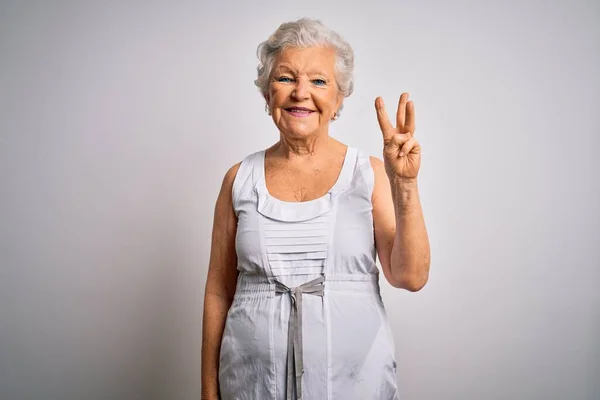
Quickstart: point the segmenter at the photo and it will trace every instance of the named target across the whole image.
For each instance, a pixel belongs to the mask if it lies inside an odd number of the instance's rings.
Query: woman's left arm
[[[419,196],[417,181],[394,181],[389,179],[385,172],[383,163],[379,158],[371,157],[371,162],[375,175],[375,183],[372,197],[375,238],[377,251],[384,275],[391,285],[398,288],[403,288],[413,292],[421,289],[428,281],[430,262],[430,247]]]
[[[376,101],[377,114],[384,138],[384,162],[371,156],[371,163],[375,176],[375,181],[372,199],[376,247],[385,277],[392,286],[413,291],[419,291],[428,281],[430,262],[430,247],[418,191],[417,177],[421,159],[421,147],[414,137],[414,105],[408,99],[408,94],[403,94],[400,99],[397,115],[397,128],[392,127],[387,116],[383,102],[379,97]]]

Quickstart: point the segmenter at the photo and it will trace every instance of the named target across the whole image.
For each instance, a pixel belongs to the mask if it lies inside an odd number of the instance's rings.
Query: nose
[[[292,92],[292,97],[297,101],[301,101],[307,99],[309,96],[309,83],[307,80],[303,79],[297,79],[295,88]]]

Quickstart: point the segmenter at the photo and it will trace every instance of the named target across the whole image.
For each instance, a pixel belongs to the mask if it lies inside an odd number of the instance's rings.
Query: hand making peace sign
[[[396,116],[397,120],[396,127],[393,127],[388,117],[382,97],[376,97],[375,104],[378,121],[383,135],[384,143],[383,154],[385,169],[389,179],[416,180],[420,166],[421,160],[421,148],[419,143],[414,139],[415,123],[415,118],[414,105],[412,101],[408,101],[409,93],[403,93],[400,98]]]

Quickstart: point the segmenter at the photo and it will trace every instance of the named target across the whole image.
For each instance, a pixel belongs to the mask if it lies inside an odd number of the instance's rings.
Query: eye
[[[324,86],[326,85],[326,81],[322,79],[316,79],[312,80],[312,83],[318,86]]]
[[[282,76],[275,79],[279,82],[291,82],[294,80],[291,78],[286,76]]]

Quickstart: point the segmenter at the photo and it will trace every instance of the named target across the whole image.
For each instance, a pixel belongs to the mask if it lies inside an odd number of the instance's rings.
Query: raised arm
[[[240,164],[238,163],[229,169],[225,175],[215,206],[209,266],[205,290],[202,338],[201,391],[201,400],[219,400],[218,374],[220,346],[225,324],[226,316],[232,302],[235,291],[237,278],[237,255],[235,249],[235,240],[237,228],[237,218],[234,212],[232,202],[232,190],[233,182]]]
[[[371,161],[375,175],[375,185],[372,198],[375,235],[377,250],[385,277],[392,286],[418,292],[428,281],[430,262],[430,247],[418,191],[417,177],[421,161],[421,147],[414,137],[415,125],[415,115],[413,102],[408,100],[408,94],[404,93],[400,98],[396,119],[396,128],[390,122],[381,98],[376,99],[377,116],[383,134],[384,144],[383,152],[384,162],[372,156]]]

